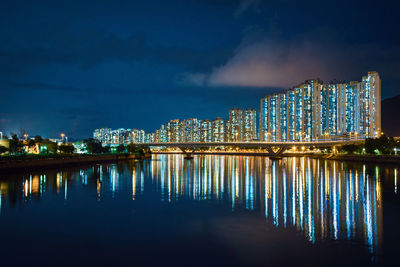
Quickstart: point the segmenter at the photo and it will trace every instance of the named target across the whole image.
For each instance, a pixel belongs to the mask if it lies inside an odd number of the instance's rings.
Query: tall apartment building
[[[235,142],[242,141],[243,133],[243,111],[237,108],[236,108],[229,110],[229,118],[228,135],[228,139],[227,141],[231,142]]]
[[[183,142],[199,142],[200,140],[200,122],[199,120],[195,118],[190,118],[192,119],[188,119],[184,120],[183,135]]]
[[[129,132],[131,132],[131,142],[136,143],[141,143],[145,142],[145,131],[143,130],[133,129]]]
[[[156,130],[155,135],[155,142],[168,142],[168,138],[167,127],[165,125],[161,125],[160,129]]]
[[[102,128],[100,129],[95,129],[93,133],[93,139],[94,139],[102,143],[107,144],[111,143],[111,131],[113,131],[109,128]]]
[[[167,125],[167,138],[168,142],[182,142],[183,140],[183,122],[182,122],[177,119],[173,120],[171,120]]]
[[[381,113],[380,109],[381,93],[381,84],[379,76],[377,72],[368,72],[368,75],[363,77],[361,82],[352,82],[348,83],[334,82],[324,84],[319,80],[309,80],[291,89],[281,93],[276,93],[261,99],[259,125],[259,139],[265,141],[307,141],[353,134],[362,137],[370,137],[379,135],[381,130]]]
[[[214,142],[224,142],[225,140],[225,123],[223,119],[219,117],[212,121],[212,134],[211,141]]]
[[[208,120],[201,120],[200,123],[200,136],[199,141],[202,142],[211,142],[212,140],[212,122]]]
[[[250,109],[243,110],[236,108],[229,111],[229,120],[227,123],[227,141],[232,142],[240,142],[244,141],[246,142],[254,140],[257,136],[256,120],[256,110]]]
[[[242,141],[248,142],[253,140],[256,139],[257,135],[257,127],[256,123],[257,119],[257,114],[256,110],[248,108],[249,109],[244,110],[243,113],[243,120]]]

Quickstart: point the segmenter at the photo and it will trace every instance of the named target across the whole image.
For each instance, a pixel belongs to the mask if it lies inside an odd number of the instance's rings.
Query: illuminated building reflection
[[[381,185],[378,166],[371,171],[367,171],[365,166],[359,169],[353,168],[346,170],[340,162],[302,158],[289,158],[278,161],[272,161],[267,158],[235,156],[207,156],[195,157],[193,161],[185,161],[181,155],[158,155],[156,160],[149,162],[153,184],[157,186],[163,201],[169,201],[187,197],[194,200],[229,200],[233,210],[240,208],[251,210],[261,210],[267,220],[278,227],[292,227],[304,233],[305,237],[312,243],[326,239],[343,240],[364,240],[372,252],[376,251],[381,242],[382,234],[382,204]],[[395,182],[397,173],[395,169]]]
[[[24,175],[7,179],[3,177],[0,181],[0,214],[16,203],[24,204],[50,193],[56,194],[64,201],[70,201],[74,196],[74,191],[79,190],[92,192],[99,202],[109,198],[127,197],[127,201],[138,201],[145,192],[155,192],[160,201],[173,203],[180,200],[209,201],[225,203],[234,211],[243,210],[260,213],[269,223],[281,228],[293,228],[302,233],[309,242],[314,243],[329,239],[338,240],[363,241],[373,254],[381,247],[383,223],[382,215],[383,181],[391,188],[384,193],[398,194],[398,168],[385,168],[356,164],[349,166],[342,162],[304,158],[286,158],[279,161],[273,161],[264,157],[228,156],[195,156],[192,161],[184,160],[183,155],[154,155],[152,160],[140,162],[129,162],[97,165],[82,169],[75,169],[67,171],[48,171],[43,173]]]

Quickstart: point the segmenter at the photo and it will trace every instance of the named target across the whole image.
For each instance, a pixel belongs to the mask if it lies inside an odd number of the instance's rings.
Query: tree
[[[34,140],[30,139],[27,144],[29,147],[32,147],[36,145],[36,142]]]
[[[58,146],[59,145],[55,142],[53,142],[47,141],[49,149],[48,152],[50,152],[56,154],[57,154]]]
[[[349,154],[354,154],[359,148],[359,146],[352,144],[348,145],[346,145],[342,146],[342,150],[348,153]]]
[[[0,154],[2,154],[8,151],[8,148],[4,147],[5,146],[0,146]]]
[[[43,138],[39,135],[37,135],[34,137],[34,141],[37,143],[43,142]]]
[[[102,153],[110,153],[111,148],[109,147],[111,146],[103,146],[102,149]]]
[[[125,150],[125,146],[122,144],[120,144],[116,149],[117,153],[123,153]]]
[[[9,147],[10,152],[14,154],[20,152],[21,148],[23,145],[22,143],[18,138],[16,134],[13,134],[11,140],[10,138],[10,143]]]
[[[367,138],[365,142],[365,147],[366,153],[373,154],[374,154],[378,151],[383,154],[391,154],[396,145],[396,141],[392,137],[388,137],[384,135],[383,135],[378,138]]]
[[[100,142],[92,138],[88,138],[90,139],[85,139],[84,142],[86,146],[88,152],[92,154],[95,154],[102,153],[102,146]]]
[[[61,151],[60,152],[64,153],[71,154],[73,153],[75,148],[74,147],[73,145],[69,144],[63,144],[61,145],[57,148]]]
[[[127,152],[132,154],[133,153],[137,153],[138,148],[137,147],[134,143],[131,143],[127,145]]]

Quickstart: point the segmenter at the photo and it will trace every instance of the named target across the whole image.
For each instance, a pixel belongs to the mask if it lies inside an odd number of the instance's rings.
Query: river
[[[182,155],[153,155],[152,159],[140,162],[128,161],[73,167],[0,174],[0,227],[1,231],[0,258],[2,265],[30,264],[37,265],[95,265],[175,265],[179,266],[206,265],[345,265],[393,265],[398,257],[400,230],[399,166],[355,163],[300,157],[271,161],[268,157],[245,156],[196,155],[193,160],[185,160]]]

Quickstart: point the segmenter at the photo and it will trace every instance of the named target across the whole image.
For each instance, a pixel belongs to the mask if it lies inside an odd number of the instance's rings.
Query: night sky
[[[153,131],[161,124],[175,118],[182,119],[194,117],[201,119],[227,118],[228,110],[234,107],[259,109],[260,98],[269,93],[296,85],[307,79],[319,77],[323,80],[358,80],[369,71],[375,70],[380,73],[382,81],[382,97],[386,98],[400,94],[400,27],[399,5],[394,1],[309,1],[213,0],[79,1],[4,1],[0,2],[0,131],[19,133],[22,127],[30,135],[38,134],[48,137],[58,137],[61,131],[73,138],[88,138],[94,129],[103,127],[120,128],[135,128]]]

